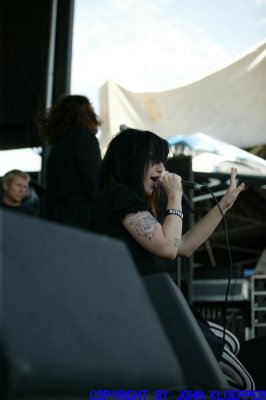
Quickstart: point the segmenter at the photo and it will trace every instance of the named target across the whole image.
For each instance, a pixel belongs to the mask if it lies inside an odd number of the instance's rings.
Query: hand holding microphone
[[[159,180],[160,183],[162,183],[161,179],[164,177],[175,176],[180,178],[180,182],[181,182],[183,188],[192,189],[190,190],[198,191],[203,189],[204,187],[204,185],[200,184],[195,182],[187,181],[182,180],[180,176],[174,173],[171,173],[167,171],[165,171],[162,175],[160,179]],[[168,182],[171,183],[171,181]],[[165,186],[163,185],[162,185],[163,187]],[[178,187],[177,189],[179,189]]]
[[[165,191],[168,197],[172,196],[176,197],[178,195],[182,196],[182,192],[183,192],[182,188],[181,177],[178,175],[174,173],[170,173],[169,171],[163,171],[158,179],[160,184]]]

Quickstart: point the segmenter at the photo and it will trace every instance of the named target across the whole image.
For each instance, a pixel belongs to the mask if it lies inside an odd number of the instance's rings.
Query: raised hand
[[[236,168],[232,168],[231,171],[230,183],[228,188],[225,194],[222,198],[219,204],[224,212],[225,212],[231,208],[241,191],[243,191],[245,187],[245,186],[244,182],[237,186],[236,180],[237,170]]]

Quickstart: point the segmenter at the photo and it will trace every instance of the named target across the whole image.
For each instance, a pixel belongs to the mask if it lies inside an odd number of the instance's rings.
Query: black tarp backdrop
[[[39,1],[31,0],[26,1],[13,0],[0,2],[0,84],[1,88],[0,97],[0,150],[39,146],[40,142],[33,128],[33,123],[38,111],[43,108],[63,93],[69,93],[73,19],[74,0],[43,0]],[[48,82],[50,86],[50,93],[48,93]]]
[[[32,127],[37,111],[44,103],[46,80],[47,66],[46,68],[49,42],[50,12],[50,1],[43,1],[39,2],[33,1],[23,2],[15,1],[3,1],[1,4],[1,34],[0,38],[1,64],[1,89],[0,129],[1,149],[8,149],[37,146],[40,145],[38,138],[34,135]]]

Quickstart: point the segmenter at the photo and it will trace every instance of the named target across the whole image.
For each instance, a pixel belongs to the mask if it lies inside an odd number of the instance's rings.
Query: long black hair
[[[112,184],[119,183],[125,184],[131,187],[142,196],[144,196],[143,178],[146,170],[149,166],[150,162],[153,164],[162,162],[165,163],[169,153],[169,146],[166,140],[149,131],[145,131],[128,128],[118,133],[111,141],[102,162],[100,180],[101,191],[105,189]]]

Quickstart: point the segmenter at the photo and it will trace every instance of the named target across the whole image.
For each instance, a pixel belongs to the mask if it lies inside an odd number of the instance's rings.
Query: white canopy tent
[[[100,88],[100,111],[101,117],[104,122],[100,142],[103,153],[104,152],[112,136],[118,132],[120,125],[124,124],[129,127],[150,130],[165,138],[176,135],[188,135],[197,132],[203,132],[211,136],[241,148],[251,147],[257,145],[266,144],[266,40],[250,50],[243,56],[224,68],[201,79],[185,86],[163,92],[137,93],[132,92],[109,80]]]

